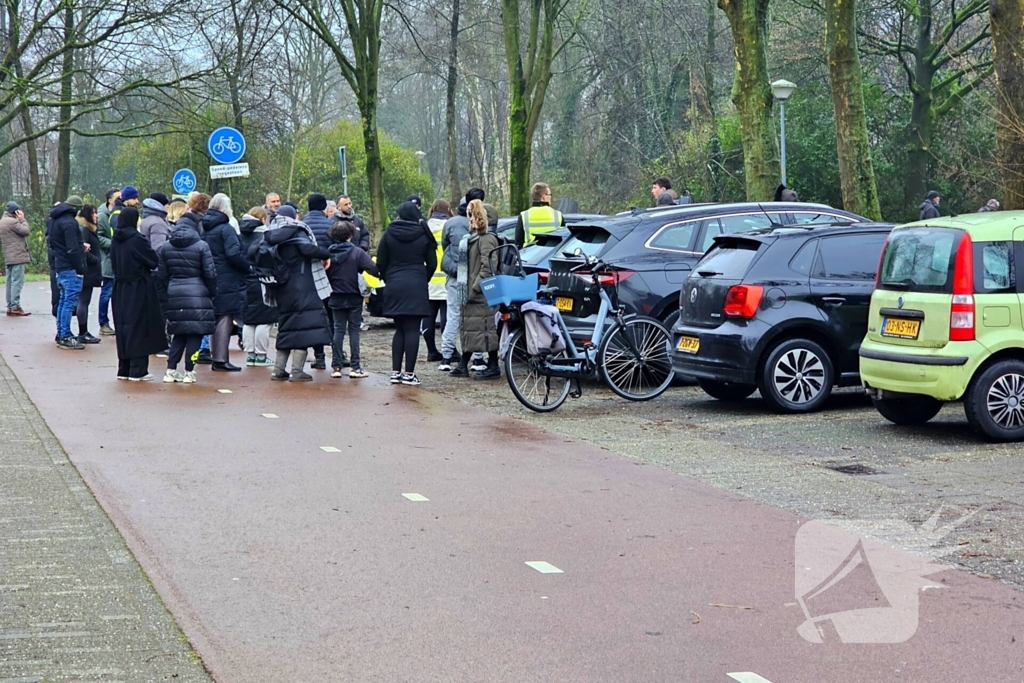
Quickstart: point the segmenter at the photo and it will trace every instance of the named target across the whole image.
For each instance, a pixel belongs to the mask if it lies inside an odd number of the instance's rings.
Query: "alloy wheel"
[[[773,374],[773,380],[776,390],[780,396],[794,404],[804,404],[810,402],[824,390],[825,368],[817,354],[805,348],[795,348],[786,352],[776,363]]]
[[[988,412],[995,423],[1005,429],[1016,429],[1024,426],[1024,376],[1014,373],[999,376],[988,390],[986,400]]]

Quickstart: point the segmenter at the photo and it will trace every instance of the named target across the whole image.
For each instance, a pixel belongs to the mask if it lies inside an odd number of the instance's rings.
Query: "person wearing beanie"
[[[150,194],[149,198],[158,202],[163,206],[166,207],[170,204],[170,200],[165,193],[158,192],[154,192]]]
[[[334,221],[326,215],[327,200],[324,194],[313,193],[308,196],[307,201],[308,213],[303,217],[303,221],[312,231],[316,239],[317,246],[328,250],[332,243],[329,233]],[[326,369],[325,345],[313,346],[314,360],[311,366],[312,369],[322,370]],[[329,329],[334,330],[333,310],[325,299],[323,303],[328,320]],[[347,360],[343,357],[332,358],[332,367],[339,372],[342,367],[349,367]]]
[[[31,260],[27,240],[30,228],[19,205],[11,200],[6,207],[6,211],[0,219],[0,246],[3,254],[6,272],[6,300],[8,316],[26,316],[31,314],[21,309],[20,298],[24,282],[25,267]]]
[[[149,241],[138,232],[138,210],[132,206],[126,206],[122,209],[113,237],[111,261],[115,279],[112,303],[114,317],[118,323],[115,336],[118,360],[117,378],[133,381],[150,381],[154,378],[148,372],[149,356],[164,351],[167,346],[164,323],[153,272],[159,267],[159,260]]]
[[[154,251],[158,251],[170,237],[171,228],[167,220],[167,207],[157,199],[151,197],[144,200],[142,210],[143,219],[139,228],[139,232],[150,241]]]
[[[920,207],[919,220],[927,220],[936,218],[940,215],[938,207],[941,199],[940,193],[934,190],[928,192],[924,201]]]
[[[137,207],[139,203],[139,196],[136,188],[130,185],[124,187],[121,191],[120,196],[114,201],[114,206],[109,215],[109,224],[112,232],[116,230],[118,226],[117,224],[120,213],[126,206]]]
[[[83,285],[83,278],[86,273],[86,260],[83,236],[76,216],[83,203],[79,196],[74,195],[54,206],[49,215],[48,244],[52,260],[51,266],[59,290],[56,319],[57,327],[56,341],[58,348],[80,350],[85,347],[71,332],[71,320],[77,309],[79,296]]]
[[[408,196],[406,201],[414,204],[418,209],[422,211],[422,200],[420,196],[413,194]]]

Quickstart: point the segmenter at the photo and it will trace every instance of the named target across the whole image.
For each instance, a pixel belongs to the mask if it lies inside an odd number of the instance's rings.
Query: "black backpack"
[[[290,276],[290,272],[279,252],[281,246],[292,241],[288,240],[271,246],[265,239],[260,242],[255,251],[254,268],[258,281],[265,285],[279,286],[288,283]]]

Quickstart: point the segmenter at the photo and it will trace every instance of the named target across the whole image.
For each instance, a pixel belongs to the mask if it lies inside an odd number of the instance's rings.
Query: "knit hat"
[[[8,213],[12,213],[12,214],[20,210],[21,208],[16,202],[12,201],[7,203],[6,209]]]
[[[495,206],[488,204],[484,204],[484,208],[486,212],[489,227],[490,226],[497,226],[500,217],[499,213]]]
[[[134,187],[129,185],[123,188],[121,197],[122,201],[125,201],[133,199],[138,199],[139,195],[138,190]]]
[[[474,199],[478,199],[482,201],[485,199],[485,190],[478,188],[472,188],[466,192],[465,199],[467,204]]]
[[[928,200],[937,199],[935,198],[940,198],[940,193],[934,190],[932,190],[927,193],[926,198]]]
[[[76,195],[70,195],[64,202],[74,207],[79,209],[83,206],[84,202],[80,196]]]
[[[170,203],[170,201],[166,194],[159,192],[153,192],[148,198],[155,200],[161,204],[161,205],[166,206]]]
[[[327,199],[323,194],[313,193],[308,196],[307,202],[308,210],[311,211],[317,210],[318,211],[324,211],[327,207]]]
[[[293,207],[288,204],[283,204],[277,211],[277,215],[286,217],[292,219],[297,219],[297,212]]]
[[[413,194],[413,195],[408,196],[406,201],[411,202],[417,206],[417,208],[422,208],[422,199],[417,195]]]

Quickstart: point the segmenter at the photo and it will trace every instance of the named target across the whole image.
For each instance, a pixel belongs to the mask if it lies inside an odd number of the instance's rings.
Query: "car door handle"
[[[840,306],[846,302],[846,298],[839,296],[826,296],[822,298],[823,302],[828,305]]]

